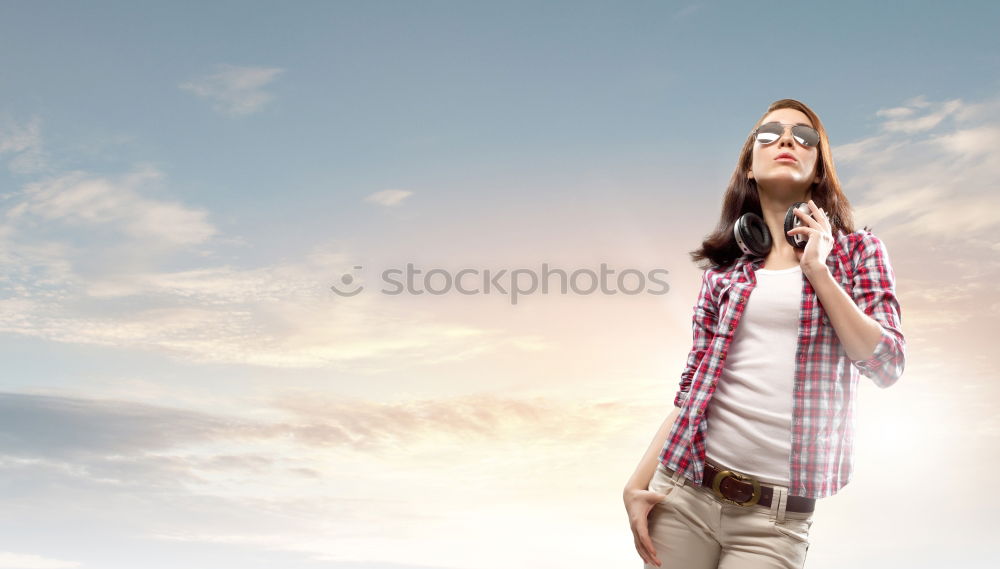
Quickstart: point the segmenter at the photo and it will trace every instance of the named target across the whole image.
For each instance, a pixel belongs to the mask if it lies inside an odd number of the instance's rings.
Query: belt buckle
[[[747,475],[729,470],[722,470],[715,478],[713,482],[712,489],[715,495],[722,501],[736,505],[744,506],[748,507],[757,504],[761,496],[760,482],[756,479]],[[728,477],[732,477],[745,482],[750,482],[753,487],[753,493],[750,499],[745,502],[739,502],[724,496],[721,490],[721,483]]]

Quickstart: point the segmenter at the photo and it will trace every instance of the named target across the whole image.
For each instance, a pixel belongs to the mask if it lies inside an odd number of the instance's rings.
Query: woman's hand
[[[832,227],[826,213],[810,199],[808,203],[811,216],[797,209],[794,212],[804,225],[789,230],[787,235],[803,234],[807,236],[807,241],[804,249],[794,249],[803,272],[808,276],[814,271],[821,271],[826,269],[826,260],[834,245],[834,239],[832,233]]]
[[[648,514],[657,503],[666,498],[665,494],[643,489],[627,487],[623,493],[624,501],[635,543],[636,550],[645,563],[655,564],[658,568],[661,564],[648,532]]]

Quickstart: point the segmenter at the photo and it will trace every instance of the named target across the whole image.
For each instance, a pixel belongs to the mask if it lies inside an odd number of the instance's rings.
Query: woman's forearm
[[[660,427],[627,483],[626,488],[646,489],[655,472],[659,455],[666,441],[668,435],[679,413],[680,409],[674,406]]]
[[[862,311],[848,294],[835,280],[826,265],[817,269],[804,271],[819,299],[848,357],[854,360],[865,360],[871,357],[882,336],[881,325]]]

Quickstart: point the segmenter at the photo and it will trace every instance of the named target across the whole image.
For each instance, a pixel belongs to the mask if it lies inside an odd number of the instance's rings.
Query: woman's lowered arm
[[[646,489],[652,478],[657,466],[659,454],[674,423],[679,414],[680,409],[673,406],[671,411],[665,419],[636,467],[635,471],[626,483],[626,489]]]

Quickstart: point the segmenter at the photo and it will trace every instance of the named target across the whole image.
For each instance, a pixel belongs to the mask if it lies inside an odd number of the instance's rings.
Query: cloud
[[[62,511],[70,502],[92,522],[105,516],[90,509],[96,505],[112,521],[124,516],[138,530],[190,540],[213,540],[215,535],[247,532],[255,536],[273,530],[283,534],[287,543],[278,549],[297,550],[302,544],[286,520],[297,518],[319,536],[329,531],[331,518],[346,526],[362,523],[378,537],[386,519],[403,528],[426,515],[410,492],[421,482],[446,477],[463,480],[470,495],[481,494],[514,473],[561,471],[608,446],[634,422],[635,404],[623,402],[536,398],[527,399],[480,395],[383,402],[318,394],[281,393],[270,400],[235,405],[245,416],[200,412],[139,402],[37,394],[0,393],[0,474],[7,482],[0,495],[8,508],[30,507],[32,511]],[[421,499],[440,504],[452,485],[430,487]],[[329,552],[334,544],[324,542],[303,550]],[[169,510],[173,524],[152,513]],[[388,468],[405,462],[407,469]],[[225,525],[213,518],[228,517]]]
[[[79,567],[81,563],[54,559],[31,554],[19,554],[7,552],[0,552],[0,569],[62,569],[75,567]]]
[[[937,280],[926,280],[911,278],[907,283],[913,290],[908,293],[911,299],[918,299],[929,304],[941,305],[939,303],[972,300],[980,298],[987,292],[988,286],[981,281],[975,281],[941,282]],[[971,316],[967,314],[960,314],[948,314],[955,318]]]
[[[224,419],[192,412],[131,402],[16,393],[0,393],[0,432],[6,433],[0,440],[0,453],[16,456],[75,459],[83,456],[134,455],[181,446],[188,443],[201,442],[232,432],[232,425]]]
[[[991,156],[995,154],[997,146],[1000,142],[1000,125],[994,124],[976,128],[969,128],[939,136],[935,142],[944,150],[954,157],[969,159]]]
[[[473,394],[456,397],[386,402],[324,398],[313,395],[306,397],[284,396],[274,403],[275,407],[291,413],[295,420],[290,423],[296,440],[306,445],[346,447],[365,452],[398,453],[403,449],[429,448],[461,444],[483,444],[516,443],[525,447],[552,444],[575,445],[579,440],[597,441],[623,428],[629,423],[631,404],[617,402],[555,400],[537,397],[529,399],[504,397],[487,394]]]
[[[143,196],[143,190],[162,178],[161,173],[151,168],[141,168],[116,179],[80,172],[74,172],[28,185],[15,198],[15,202],[6,212],[7,223],[60,223],[72,228],[111,229],[127,239],[143,241],[143,245],[185,246],[202,243],[214,235],[216,230],[207,220],[207,212],[188,207],[176,202]]]
[[[445,442],[509,443],[527,446],[554,443],[571,445],[582,438],[592,442],[620,431],[631,422],[632,403],[541,398],[515,398],[481,394],[389,402],[287,392],[278,395],[264,405],[272,420],[253,420],[132,401],[21,393],[0,393],[0,456],[71,461],[80,465],[89,460],[184,458],[184,465],[194,469],[264,469],[276,463],[284,451],[294,455],[293,446],[336,447],[361,452],[386,451],[405,454],[420,446],[432,447]],[[268,447],[277,455],[244,452],[259,441],[282,440],[283,447]],[[206,453],[195,449],[215,449]]]
[[[970,103],[957,98],[936,103],[917,96],[902,106],[883,109],[875,114],[881,120],[879,134],[832,148],[849,196],[862,196],[855,201],[859,225],[879,225],[875,232],[904,240],[911,240],[922,244],[932,242],[987,249],[999,241],[993,236],[1000,224],[1000,196],[993,189],[1000,174],[1000,163],[991,159],[992,151],[1000,141],[1000,100]]]
[[[191,92],[214,103],[214,108],[219,111],[234,116],[251,114],[259,111],[274,97],[262,90],[284,71],[279,68],[223,65],[218,66],[219,72],[180,84],[180,88]]]
[[[885,118],[881,126],[884,131],[912,134],[932,129],[937,126],[948,117],[955,115],[962,107],[964,103],[960,100],[953,100],[938,104],[932,104],[922,96],[909,100],[904,106],[880,110],[876,112],[876,116]]]
[[[216,233],[203,212],[176,203],[142,197],[137,188],[158,177],[156,171],[140,171],[120,181],[76,174],[29,186],[6,210],[7,224],[0,228],[0,331],[60,342],[152,350],[192,362],[232,363],[284,368],[335,368],[373,374],[420,364],[460,360],[507,347],[532,350],[540,344],[535,336],[507,334],[500,330],[443,321],[430,314],[404,309],[373,292],[351,298],[336,297],[328,288],[343,267],[357,265],[345,255],[321,244],[297,261],[250,268],[215,266],[166,271],[157,266],[163,259],[176,258],[175,249],[200,243]],[[160,217],[174,219],[171,225],[160,224]]]
[[[20,123],[7,119],[0,123],[0,155],[9,155],[8,167],[11,172],[18,174],[29,174],[39,172],[46,168],[46,158],[44,153],[39,119],[35,117],[25,123]]]
[[[281,425],[243,419],[237,417],[132,401],[23,393],[0,393],[0,469],[5,477],[27,480],[21,487],[24,492],[33,487],[40,495],[69,486],[86,493],[142,493],[157,489],[190,489],[203,487],[215,478],[231,476],[235,472],[250,477],[276,469],[274,462],[282,453],[262,452],[260,446],[283,432]]]
[[[391,189],[377,192],[366,197],[365,201],[388,207],[400,205],[404,199],[413,194],[413,192],[404,190],[395,190]]]
[[[291,264],[253,269],[220,268],[166,273],[133,273],[114,277],[89,279],[76,276],[43,289],[30,281],[32,268],[12,280],[19,293],[0,300],[0,330],[53,341],[153,350],[191,362],[245,364],[281,368],[332,368],[367,373],[379,373],[427,363],[459,360],[508,347],[533,350],[539,342],[530,335],[509,335],[496,330],[440,321],[420,312],[406,312],[372,294],[347,299],[334,296],[327,288],[323,277],[331,272],[329,267],[311,269],[307,264]]]
[[[280,368],[334,368],[365,373],[379,373],[414,365],[461,360],[510,346],[518,350],[536,349],[541,343],[533,335],[510,335],[498,330],[440,321],[431,314],[404,310],[374,293],[348,299],[335,296],[328,288],[344,266],[354,266],[345,255],[320,245],[297,261],[259,267],[199,266],[210,252],[193,248],[210,245],[219,232],[208,220],[208,212],[168,199],[151,197],[163,178],[160,171],[147,166],[116,177],[74,172],[32,183],[6,197],[0,227],[0,331],[53,341],[155,351],[191,362],[255,365]],[[168,261],[175,266],[183,253],[194,253],[196,269],[164,270],[159,266]]]

